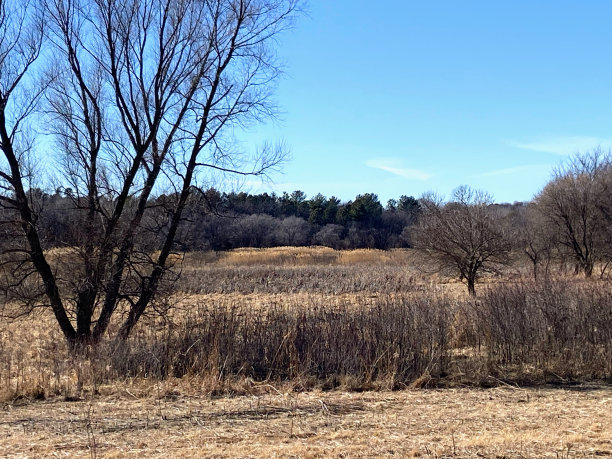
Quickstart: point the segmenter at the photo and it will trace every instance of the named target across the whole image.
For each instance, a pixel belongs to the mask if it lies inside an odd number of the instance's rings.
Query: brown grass
[[[414,253],[408,250],[340,252],[324,248],[284,248],[265,250],[246,249],[223,253],[187,254],[172,316],[144,318],[126,349],[106,348],[107,354],[74,359],[67,350],[51,314],[42,311],[33,316],[0,323],[0,456],[36,457],[58,455],[66,456],[309,457],[397,456],[449,457],[591,457],[612,455],[612,433],[608,416],[612,408],[612,389],[601,380],[612,377],[610,283],[575,280],[554,282],[545,287],[528,283],[489,282],[476,303],[466,297],[464,286],[458,282],[434,283],[435,278],[420,273]],[[563,389],[552,389],[547,383],[559,384]],[[387,390],[411,387],[398,393]],[[537,387],[518,389],[525,384]]]
[[[5,407],[0,420],[0,454],[4,456],[33,457],[81,456],[102,457],[369,457],[387,456],[408,457],[602,457],[612,455],[612,424],[608,415],[612,410],[612,392],[606,387],[588,386],[572,389],[459,389],[353,393],[316,391],[297,393],[271,390],[233,398],[212,398],[200,395],[198,380],[181,380],[124,386],[123,391],[78,402],[51,401],[32,403],[25,401]]]
[[[365,263],[370,264],[388,264],[408,266],[414,261],[415,251],[408,249],[396,249],[388,251],[369,249],[360,249],[340,251],[331,248],[319,246],[312,247],[278,247],[262,249],[254,248],[242,248],[224,252],[201,252],[186,254],[187,265],[195,266],[203,262],[219,264],[225,266],[260,266],[264,265],[285,266],[311,266]]]

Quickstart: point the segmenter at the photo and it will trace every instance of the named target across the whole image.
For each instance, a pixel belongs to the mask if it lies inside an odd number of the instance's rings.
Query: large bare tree
[[[188,201],[207,171],[262,176],[283,159],[283,148],[264,147],[252,155],[243,155],[232,140],[232,130],[275,115],[270,93],[279,71],[273,47],[277,35],[292,23],[298,0],[45,0],[24,4],[16,0],[0,0],[0,146],[5,160],[0,171],[4,192],[1,199],[10,223],[18,223],[20,238],[13,237],[9,255],[3,256],[5,271],[11,269],[6,291],[29,306],[50,306],[67,341],[75,346],[98,343],[108,329],[115,311],[122,305],[127,309],[117,334],[125,339],[145,312],[158,306],[158,293],[173,263],[171,256]],[[32,198],[31,166],[47,159],[52,145],[54,161],[61,166],[63,185],[71,189],[74,219],[79,238],[53,259],[40,236],[38,219],[45,200]],[[39,144],[29,142],[22,126],[29,120],[30,132],[47,134]],[[70,261],[70,271],[58,268],[57,259]],[[163,190],[169,198],[162,201],[153,198]]]
[[[450,202],[443,202],[440,198],[430,194],[424,196],[420,201],[422,212],[417,226],[413,229],[412,238],[415,248],[419,249],[435,262],[439,270],[452,272],[458,274],[459,278],[467,284],[468,292],[471,296],[476,296],[475,284],[481,274],[495,269],[508,261],[508,256],[511,248],[510,239],[504,231],[504,226],[501,222],[501,217],[495,213],[490,195],[480,191],[475,191],[466,186],[461,186],[454,191]]]
[[[581,271],[588,277],[592,275],[596,261],[609,261],[610,253],[609,246],[612,221],[610,214],[612,196],[609,191],[610,176],[612,172],[612,157],[600,148],[596,148],[589,153],[575,155],[562,167],[556,171],[553,178],[535,198],[536,207],[554,233],[554,236],[565,254],[575,262],[576,272]]]

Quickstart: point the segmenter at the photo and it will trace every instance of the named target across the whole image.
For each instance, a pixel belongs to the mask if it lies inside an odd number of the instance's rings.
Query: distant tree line
[[[421,205],[417,199],[411,196],[404,196],[391,200],[383,207],[376,194],[367,193],[357,196],[353,201],[343,202],[335,197],[328,198],[319,193],[310,199],[300,190],[280,195],[273,193],[251,194],[244,192],[222,192],[211,188],[191,195],[176,242],[176,249],[184,251],[211,250],[226,250],[243,247],[264,248],[278,246],[299,246],[322,245],[337,249],[371,248],[384,249],[410,246],[409,228],[417,222],[421,211]],[[38,223],[46,247],[76,246],[82,238],[81,204],[70,188],[59,188],[51,194],[38,189],[30,190],[31,199],[41,211]],[[150,230],[141,235],[140,245],[144,251],[148,245],[154,246],[152,239],[164,237],[167,220],[163,216],[175,205],[176,195],[161,195],[152,200],[145,227]]]
[[[459,274],[472,284],[477,275],[468,273],[487,271],[493,264],[504,264],[510,254],[522,256],[532,264],[534,277],[548,271],[552,263],[589,276],[596,272],[605,273],[612,259],[612,160],[608,153],[596,149],[589,153],[577,155],[553,173],[551,180],[530,202],[494,203],[490,194],[460,186],[447,201],[432,193],[416,198],[404,195],[383,205],[374,193],[362,194],[347,202],[318,194],[310,198],[302,191],[278,194],[270,193],[222,192],[213,188],[192,193],[185,210],[183,220],[177,235],[175,248],[180,251],[227,250],[244,247],[306,246],[320,245],[338,249],[372,248],[377,249],[417,247],[437,258],[451,259]],[[79,246],[83,237],[84,200],[69,188],[58,188],[51,194],[35,187],[27,192],[38,215],[37,225],[46,248]],[[144,251],[154,247],[167,230],[169,209],[174,207],[179,196],[162,194],[152,198],[137,241],[138,248]],[[4,221],[12,218],[4,208]],[[126,206],[137,205],[134,197]]]

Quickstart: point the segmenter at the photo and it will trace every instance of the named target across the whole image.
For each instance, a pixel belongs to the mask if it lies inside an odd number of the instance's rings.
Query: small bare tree
[[[27,298],[29,305],[50,306],[67,341],[76,346],[99,342],[119,305],[128,309],[117,333],[125,339],[145,312],[157,308],[158,293],[173,264],[173,252],[190,195],[198,188],[204,170],[261,176],[278,165],[285,155],[283,149],[266,147],[253,156],[242,155],[232,144],[231,130],[275,115],[270,92],[279,73],[272,46],[278,34],[290,25],[297,7],[297,0],[40,0],[24,5],[16,0],[0,0],[0,147],[5,160],[0,171],[4,193],[0,199],[22,232],[4,266],[16,275],[6,284],[16,297],[25,299],[23,286],[26,282],[42,288],[29,288]],[[62,182],[71,188],[74,217],[80,231],[76,243],[64,248],[70,255],[71,272],[58,270],[41,239],[38,225],[40,208],[28,193],[28,155],[40,162],[49,154],[24,142],[23,124],[38,106],[43,114],[37,119],[55,139],[55,151],[64,176]],[[169,197],[161,203],[153,198],[163,190]],[[44,76],[45,85],[33,85]]]
[[[532,273],[535,281],[539,279],[540,268],[543,264],[544,270],[544,274],[548,275],[551,263],[556,252],[557,238],[546,220],[540,213],[534,204],[530,202],[514,222],[516,225],[516,234],[515,243],[518,249],[528,258],[532,265]]]
[[[459,278],[467,284],[468,292],[471,296],[475,296],[475,284],[481,273],[494,270],[501,265],[507,263],[511,247],[510,240],[504,232],[504,228],[491,206],[492,202],[490,195],[480,191],[475,191],[463,185],[455,190],[451,201],[445,203],[435,195],[429,194],[421,198],[422,213],[418,225],[413,229],[412,238],[415,248],[419,249],[435,262],[439,270],[450,271],[458,274]]]

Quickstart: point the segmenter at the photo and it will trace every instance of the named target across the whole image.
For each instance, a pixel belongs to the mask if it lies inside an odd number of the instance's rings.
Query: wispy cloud
[[[561,155],[567,155],[576,153],[589,151],[597,146],[607,147],[612,145],[612,139],[584,136],[568,136],[564,137],[553,137],[540,139],[536,141],[526,142],[509,142],[515,147],[527,150],[550,153]]]
[[[401,167],[401,161],[394,159],[374,159],[366,161],[366,166],[385,171],[390,173],[410,180],[425,181],[431,178],[433,175],[418,169],[412,169]]]
[[[490,177],[508,175],[516,174],[541,169],[550,169],[550,165],[523,165],[525,166],[520,166],[495,170],[483,173],[478,175],[477,177]]]

